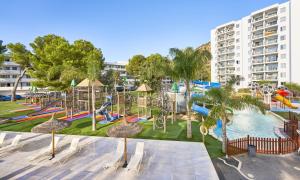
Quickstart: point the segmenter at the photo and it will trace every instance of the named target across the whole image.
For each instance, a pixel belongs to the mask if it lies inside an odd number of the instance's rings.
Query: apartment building
[[[21,74],[21,68],[20,66],[9,59],[6,59],[3,64],[0,68],[0,94],[3,95],[9,94],[13,87],[17,76]],[[30,87],[31,85],[31,81],[33,81],[33,79],[29,77],[31,76],[25,75],[24,76],[19,83],[17,90],[19,94],[20,93],[27,91]]]
[[[294,38],[292,38],[293,33],[299,37],[299,31],[295,30],[296,22],[291,21],[300,18],[296,5],[300,10],[299,2],[294,0],[280,4],[276,4],[254,12],[249,15],[239,20],[224,24],[217,27],[211,31],[212,65],[211,71],[212,81],[216,81],[225,84],[232,75],[243,77],[244,80],[236,85],[237,88],[246,88],[250,82],[266,81],[270,81],[277,85],[281,85],[285,82],[296,82],[300,83],[299,77],[300,73],[291,65],[299,62],[299,56],[297,52],[292,53],[292,49],[297,47],[300,48],[299,41],[294,41],[295,44],[292,44]]]

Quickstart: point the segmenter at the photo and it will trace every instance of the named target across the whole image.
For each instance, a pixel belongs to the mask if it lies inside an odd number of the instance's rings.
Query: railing
[[[284,154],[291,153],[297,150],[298,146],[298,144],[291,138],[269,138],[251,137],[248,135],[247,137],[231,140],[227,140],[227,154],[230,155],[234,155],[244,153],[246,153],[249,145],[254,145],[257,153],[266,154]]]
[[[289,121],[285,122],[284,123],[284,132],[295,141],[298,142],[298,140],[299,136],[297,132],[298,126],[298,120],[300,119],[298,119],[296,114],[292,112],[289,112]]]

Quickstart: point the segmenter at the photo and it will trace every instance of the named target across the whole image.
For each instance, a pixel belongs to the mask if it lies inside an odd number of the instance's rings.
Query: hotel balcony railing
[[[230,66],[234,66],[234,63],[228,63],[225,65]]]
[[[266,49],[265,53],[277,53],[277,49]]]
[[[252,47],[258,47],[263,46],[263,43],[254,43]]]
[[[221,41],[225,40],[224,36],[223,38],[218,38],[217,41]]]
[[[272,62],[277,62],[277,57],[276,59],[272,59],[268,58],[266,60],[267,63]]]
[[[264,71],[264,68],[262,67],[260,68],[253,68],[253,72],[260,72]]]
[[[234,74],[235,71],[226,71],[227,74]]]
[[[258,63],[263,63],[264,62],[263,59],[261,60],[254,60],[251,62],[255,64]]]
[[[267,66],[266,71],[277,71],[278,70],[277,66],[276,68],[268,68]]]
[[[266,27],[274,26],[277,25],[277,21],[273,21],[275,22],[266,23]]]
[[[227,39],[230,39],[234,37],[234,35],[229,35],[228,34]]]
[[[267,42],[266,40],[266,45],[275,44],[279,41],[276,40],[268,40]]]
[[[263,20],[264,18],[262,15],[261,17],[253,18],[253,22],[257,22]]]
[[[269,36],[277,34],[277,31],[266,31],[265,34],[265,36]]]
[[[278,76],[270,76],[266,75],[266,80],[278,80]]]
[[[262,55],[263,53],[263,51],[255,51],[254,50],[253,55]]]
[[[253,80],[263,80],[263,76],[255,76],[254,75]]]
[[[264,28],[263,24],[262,26],[257,26],[253,27],[253,31],[255,31],[260,30]]]
[[[266,14],[265,17],[265,18],[269,18],[277,16],[277,12],[273,12],[273,13]]]
[[[253,38],[252,39],[262,38],[263,36],[263,34],[258,34],[260,35],[253,35]]]

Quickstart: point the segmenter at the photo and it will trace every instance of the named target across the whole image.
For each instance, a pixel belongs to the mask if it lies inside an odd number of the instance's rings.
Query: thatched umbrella
[[[127,165],[127,138],[135,135],[141,132],[143,128],[139,124],[135,123],[120,123],[122,124],[118,125],[112,127],[108,129],[107,134],[108,136],[113,137],[117,137],[124,138],[124,163],[123,167],[125,168]]]
[[[32,128],[31,132],[42,133],[51,133],[52,135],[52,155],[50,159],[50,160],[54,158],[55,156],[55,132],[64,129],[65,127],[69,127],[71,124],[71,122],[60,120],[56,119],[55,117],[55,113],[53,113],[51,118],[47,121],[39,125]]]

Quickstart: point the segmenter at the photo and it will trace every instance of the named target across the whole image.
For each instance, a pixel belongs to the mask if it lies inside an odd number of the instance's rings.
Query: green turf
[[[5,101],[0,101],[0,118],[3,115],[10,113],[10,111],[20,109],[29,108],[26,106],[19,103],[21,102],[25,102],[22,100],[20,100],[15,102]]]
[[[26,132],[30,132],[33,127],[46,121],[50,119],[50,117],[48,118],[41,118],[34,120],[22,122],[16,122],[13,120],[10,121],[4,124],[0,124],[0,130],[3,131],[9,131]],[[64,116],[63,114],[59,114],[55,116],[58,117],[56,118]]]

